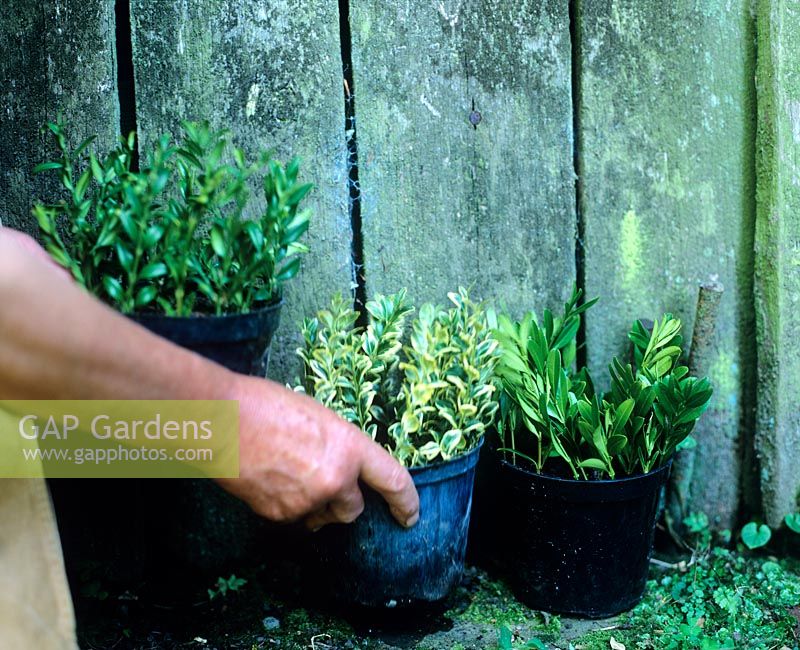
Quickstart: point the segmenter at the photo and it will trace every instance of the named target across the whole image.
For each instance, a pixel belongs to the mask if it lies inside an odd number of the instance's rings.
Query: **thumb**
[[[408,471],[397,462],[388,452],[375,442],[365,438],[365,447],[360,475],[362,481],[381,495],[387,503],[394,518],[404,527],[410,527],[416,524],[419,518],[419,497],[411,476]]]

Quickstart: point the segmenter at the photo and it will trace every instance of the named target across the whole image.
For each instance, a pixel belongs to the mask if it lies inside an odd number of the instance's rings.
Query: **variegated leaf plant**
[[[405,466],[417,466],[450,459],[475,448],[492,422],[497,408],[492,378],[498,355],[497,343],[491,336],[493,321],[482,305],[472,301],[464,288],[448,295],[452,306],[446,310],[428,304],[422,306],[406,337],[407,319],[412,310],[408,305],[406,291],[377,297],[367,303],[368,322],[365,328],[357,326],[358,315],[340,295],[335,296],[330,307],[319,312],[316,318],[305,320],[302,327],[304,346],[297,351],[304,363],[304,379],[302,389],[383,444]]]

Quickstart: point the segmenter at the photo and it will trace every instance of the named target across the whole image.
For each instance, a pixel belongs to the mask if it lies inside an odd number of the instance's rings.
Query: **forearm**
[[[0,233],[0,399],[231,399],[235,375],[222,368],[151,334],[90,296],[81,288],[54,274],[45,261],[29,255],[19,249]]]
[[[289,390],[273,382],[238,375],[151,334],[93,298],[69,280],[60,276],[37,247],[38,255],[23,252],[0,227],[0,400],[25,399],[108,399],[235,400],[240,403],[240,479],[219,481],[225,488],[248,503],[257,512],[271,519],[290,520],[309,515],[307,523],[314,529],[331,522],[351,522],[364,508],[358,481],[362,480],[386,498],[394,517],[406,527],[415,524],[420,504],[410,475],[386,451],[353,426],[312,399]]]

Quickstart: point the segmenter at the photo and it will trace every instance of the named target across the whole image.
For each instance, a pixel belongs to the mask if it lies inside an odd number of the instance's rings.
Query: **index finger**
[[[369,439],[365,439],[366,447],[360,477],[367,485],[379,493],[386,501],[394,518],[403,526],[409,528],[416,524],[419,518],[419,497],[411,476],[407,470],[403,467],[382,447]]]

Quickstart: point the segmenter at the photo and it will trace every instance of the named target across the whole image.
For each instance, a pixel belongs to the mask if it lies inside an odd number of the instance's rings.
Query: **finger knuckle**
[[[357,504],[344,508],[337,508],[333,513],[336,517],[337,520],[344,524],[351,524],[360,517],[362,512],[364,512],[364,503]]]
[[[276,523],[289,523],[297,519],[297,515],[293,509],[284,504],[277,503],[270,501],[264,501],[257,504],[252,509],[260,516]]]
[[[261,517],[274,521],[279,521],[281,514],[274,506],[268,503],[260,502],[252,506],[254,512]]]
[[[352,523],[363,513],[364,509],[364,504],[360,503],[350,508],[339,516],[340,521],[343,523]]]
[[[337,473],[331,472],[326,472],[320,477],[319,484],[319,491],[320,495],[324,501],[329,501],[341,491],[343,487],[343,482],[341,478]]]
[[[408,488],[410,482],[410,478],[408,473],[402,466],[398,465],[392,469],[387,478],[387,490],[394,494],[399,494]]]

